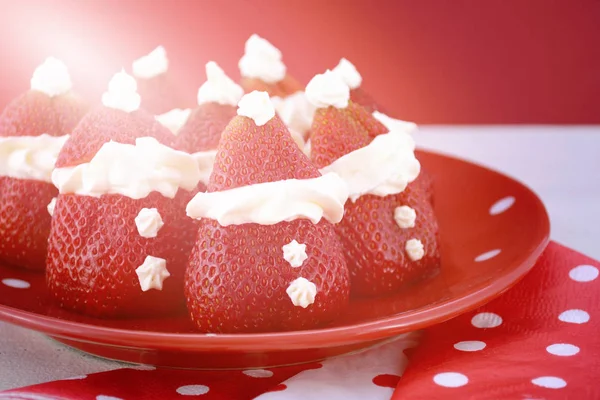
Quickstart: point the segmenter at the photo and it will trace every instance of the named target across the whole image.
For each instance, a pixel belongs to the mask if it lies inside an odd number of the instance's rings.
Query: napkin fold
[[[132,367],[0,392],[0,399],[45,400],[78,400],[183,399],[187,398],[210,399],[304,400],[321,399],[335,400],[442,399],[455,398],[482,399],[585,399],[600,398],[600,388],[595,384],[600,372],[600,340],[597,333],[600,326],[600,263],[552,241],[531,272],[512,289],[487,305],[442,324],[431,327],[422,332],[403,335],[387,343],[360,353],[300,366],[242,371],[200,371],[157,369],[150,367]]]

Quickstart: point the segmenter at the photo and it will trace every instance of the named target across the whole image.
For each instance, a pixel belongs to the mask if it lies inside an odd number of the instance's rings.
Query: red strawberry
[[[44,270],[45,260],[51,218],[46,207],[57,192],[50,182],[6,176],[1,176],[0,181],[0,259],[6,263],[30,269]],[[43,92],[31,90],[11,102],[0,116],[0,139],[10,137],[38,136],[45,134],[52,136],[61,136],[69,134],[86,110],[86,105],[77,97],[71,93],[51,97]]]
[[[122,316],[163,313],[183,306],[183,274],[196,229],[195,223],[185,216],[185,205],[193,195],[180,188],[173,200],[155,191],[140,199],[134,199],[121,194],[103,194],[98,197],[73,194],[58,194],[49,240],[46,277],[49,291],[61,306],[90,315],[103,317]],[[161,125],[149,114],[141,110],[129,113],[119,110],[102,107],[90,113],[81,121],[64,147],[57,163],[57,168],[71,167],[90,161],[104,144],[110,141],[126,144],[134,144],[137,138],[151,137],[167,145],[172,145],[174,135]],[[137,270],[146,264],[147,256],[165,259],[169,275],[160,290],[152,289],[143,292]],[[163,223],[155,236],[139,233],[135,219],[144,208],[157,210]],[[157,274],[164,274],[164,270],[157,268]]]
[[[193,249],[186,275],[185,293],[191,317],[200,330],[207,332],[256,332],[308,328],[333,320],[347,304],[349,292],[348,271],[332,224],[322,219],[317,225],[306,219],[301,219],[269,225],[253,223],[223,226],[211,219],[201,219],[198,240]],[[307,179],[319,177],[320,173],[296,145],[279,117],[275,116],[262,126],[257,126],[252,119],[237,115],[229,124],[223,133],[212,175],[208,187],[208,192],[217,192],[249,185],[291,179]],[[314,303],[305,308],[294,306],[285,290],[300,276],[315,284],[317,293]],[[293,240],[305,245],[308,257],[299,268],[294,268],[284,259],[282,247]]]
[[[437,240],[437,222],[427,195],[414,181],[401,193],[382,197],[368,194],[360,197],[354,202],[346,202],[344,219],[335,227],[343,246],[351,276],[353,294],[370,296],[379,295],[395,291],[410,283],[434,273],[439,265],[439,254]],[[318,109],[313,122],[311,139],[312,147],[311,157],[317,166],[323,168],[344,155],[369,144],[372,138],[382,133],[381,125],[361,107],[350,101],[348,107],[340,109],[332,107]],[[415,227],[401,228],[395,219],[395,209],[405,205],[416,212]],[[410,258],[408,249],[415,243],[410,239],[418,239],[424,247],[424,256],[415,262]],[[401,210],[410,215],[411,211],[405,207]]]
[[[285,97],[302,90],[304,88],[292,76],[286,73],[286,67],[282,61],[282,53],[268,41],[255,34],[254,34],[245,42],[245,53],[238,63],[242,78],[240,83],[247,94],[253,91],[265,91],[271,96]]]
[[[140,93],[142,101],[141,106],[146,110],[154,114],[162,114],[175,108],[182,107],[184,102],[181,95],[173,81],[168,69],[168,61],[165,49],[161,45],[148,54],[135,61],[132,66],[133,72],[138,84],[138,93]]]
[[[264,91],[273,97],[285,97],[293,94],[303,89],[302,85],[294,78],[291,75],[288,74],[280,81],[273,83],[268,83],[256,78],[241,77],[240,84],[246,93],[249,93],[253,91]]]

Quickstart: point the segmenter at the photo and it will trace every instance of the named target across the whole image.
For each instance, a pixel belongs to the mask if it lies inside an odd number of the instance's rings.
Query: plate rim
[[[493,300],[512,287],[531,270],[550,241],[550,222],[547,210],[537,193],[519,180],[506,174],[467,159],[425,149],[418,149],[417,153],[426,154],[452,161],[459,161],[509,179],[530,194],[541,212],[540,219],[544,233],[543,238],[520,265],[508,273],[493,281],[479,286],[464,295],[413,310],[350,325],[295,331],[258,333],[217,334],[160,332],[109,327],[51,317],[0,304],[0,320],[40,332],[48,336],[81,342],[117,347],[145,348],[182,351],[189,350],[209,352],[214,351],[222,351],[259,350],[263,351],[284,350],[296,350],[308,348],[327,348],[354,344],[366,341],[379,340],[411,331],[419,330],[445,321],[475,309]]]

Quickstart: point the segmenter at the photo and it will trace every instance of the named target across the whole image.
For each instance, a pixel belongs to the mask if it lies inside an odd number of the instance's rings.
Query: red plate
[[[418,157],[435,178],[435,206],[441,232],[442,272],[437,276],[392,297],[355,301],[344,316],[329,327],[315,330],[260,334],[208,335],[195,333],[185,315],[166,318],[130,320],[101,320],[78,315],[57,308],[47,296],[43,275],[0,266],[0,319],[42,332],[62,342],[95,355],[129,362],[185,368],[237,368],[266,367],[314,361],[364,348],[406,332],[420,329],[449,319],[490,301],[513,285],[530,270],[549,240],[549,221],[544,206],[536,195],[523,185],[505,176],[474,164],[446,156],[420,151]]]

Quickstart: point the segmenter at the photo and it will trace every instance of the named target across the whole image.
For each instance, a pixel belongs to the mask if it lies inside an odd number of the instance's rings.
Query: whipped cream
[[[124,111],[129,113],[137,110],[140,108],[141,98],[137,91],[137,81],[123,70],[114,75],[108,86],[108,91],[102,95],[102,104],[107,107]]]
[[[376,119],[384,125],[388,130],[393,131],[398,131],[410,133],[416,132],[419,129],[415,123],[392,118],[378,111],[374,111],[372,115]]]
[[[286,261],[290,264],[292,268],[300,267],[303,263],[308,257],[306,251],[306,244],[299,244],[296,240],[292,240],[291,242],[283,246],[282,245],[283,256]]]
[[[328,70],[323,74],[318,74],[313,77],[306,87],[305,91],[308,101],[317,108],[326,108],[330,106],[333,106],[337,108],[347,108],[350,97],[350,90],[348,86],[340,76],[340,75],[329,70]]]
[[[394,218],[398,226],[403,229],[411,228],[415,226],[416,216],[416,211],[412,208],[408,206],[404,205],[405,206],[400,206],[395,208],[394,213]]]
[[[309,102],[305,93],[300,91],[284,98],[276,97],[271,98],[277,113],[289,129],[290,131],[294,131],[300,134],[304,137],[307,132],[311,127],[316,109],[316,107]]]
[[[139,58],[132,63],[132,72],[135,77],[143,79],[149,79],[165,73],[167,72],[169,63],[166,52],[163,46],[159,46],[148,54]]]
[[[171,131],[175,135],[177,135],[181,129],[186,123],[191,113],[192,109],[183,109],[175,108],[163,114],[155,116],[156,120]]]
[[[286,74],[286,67],[282,60],[282,55],[280,51],[268,41],[255,34],[254,34],[245,42],[245,53],[238,63],[241,75],[248,78],[256,78],[268,83],[275,83],[283,80]]]
[[[293,179],[249,185],[219,192],[199,193],[188,203],[186,210],[188,216],[195,219],[208,218],[218,221],[221,226],[255,223],[263,225],[272,225],[280,222],[298,219],[308,219],[314,223],[318,223],[323,217],[334,224],[338,222],[343,218],[344,206],[348,195],[346,183],[337,174],[328,174],[317,178],[309,179]]]
[[[135,145],[118,143],[111,141],[103,144],[91,161],[73,167],[57,168],[52,172],[52,181],[61,194],[68,193],[98,197],[104,194],[120,194],[135,199],[144,198],[154,191],[158,192],[168,198],[174,198],[179,188],[190,190],[194,189],[199,181],[200,175],[197,162],[190,154],[175,150],[160,143],[152,137],[137,138]]]
[[[53,97],[67,93],[72,89],[72,84],[68,69],[62,61],[52,57],[48,57],[42,64],[35,69],[30,82],[31,90],[39,91],[44,93],[51,97]]]
[[[273,104],[271,101],[267,92],[255,91],[243,96],[239,102],[237,112],[238,115],[247,117],[253,119],[257,126],[261,126],[265,124],[275,116],[275,109]]]
[[[242,87],[237,84],[230,78],[224,72],[215,61],[211,61],[206,64],[206,71],[207,81],[198,89],[197,100],[199,105],[211,102],[215,102],[219,104],[236,106],[244,94]]]
[[[158,232],[164,224],[160,214],[156,208],[142,208],[134,220],[139,234],[145,238],[153,238],[157,236]]]
[[[166,260],[162,258],[151,256],[147,256],[142,264],[135,271],[137,275],[141,289],[145,292],[151,289],[162,290],[164,280],[170,276],[170,274],[166,267]]]
[[[51,200],[47,206],[47,209],[50,216],[53,216],[57,200],[57,198],[55,197],[51,199]]]
[[[370,194],[382,197],[402,192],[408,184],[416,179],[420,171],[420,164],[414,155],[415,143],[411,136],[405,132],[391,131],[374,138],[370,144],[345,155],[341,157],[328,166],[320,170],[323,174],[331,172],[338,174],[345,180],[349,188],[349,197],[353,202],[363,195]]]
[[[192,153],[191,156],[196,160],[200,175],[199,176],[199,181],[204,183],[206,185],[208,184],[213,168],[217,152],[217,150],[209,150],[200,152]]]
[[[362,82],[362,77],[353,64],[349,60],[342,58],[336,67],[332,71],[340,75],[344,82],[348,85],[350,89],[354,89],[359,88]]]
[[[414,238],[407,241],[405,245],[405,250],[409,257],[413,261],[417,261],[423,258],[425,253],[423,243],[419,240]]]
[[[310,281],[302,277],[300,277],[290,283],[290,284],[286,290],[286,292],[290,298],[294,306],[305,308],[314,303],[317,292],[316,285]]]
[[[312,150],[311,146],[311,142],[310,138],[309,138],[304,145],[304,146],[302,149],[305,155],[307,155],[309,158],[311,155],[311,150]]]
[[[51,175],[53,170],[59,153],[69,136],[67,135],[56,137],[45,134],[37,136],[28,136],[0,137],[0,176],[7,176],[20,179],[28,179],[42,181],[51,183]]]

